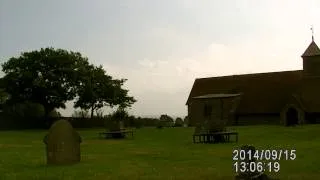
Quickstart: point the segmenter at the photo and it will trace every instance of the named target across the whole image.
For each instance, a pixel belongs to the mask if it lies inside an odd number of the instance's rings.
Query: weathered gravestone
[[[80,144],[82,140],[80,136],[73,128],[69,122],[65,120],[59,120],[55,122],[54,123],[51,127],[48,134],[44,137],[44,140],[43,140],[46,145],[47,159],[47,164],[57,164],[55,165],[71,164],[75,163],[80,162],[81,157],[80,152]]]
[[[256,171],[254,172],[246,171],[248,172],[242,172],[238,173],[235,177],[235,180],[273,180],[272,178],[268,177],[265,173]],[[250,150],[252,153],[253,154],[256,150],[254,146],[245,145],[241,147],[241,150],[244,150],[246,155]],[[247,158],[243,161],[247,163],[253,162],[257,161],[253,158],[251,159]]]

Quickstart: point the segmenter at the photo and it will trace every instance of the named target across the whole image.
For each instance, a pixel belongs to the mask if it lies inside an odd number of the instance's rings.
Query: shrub
[[[159,124],[163,125],[163,127],[170,127],[174,126],[174,123],[173,118],[165,114],[163,115],[161,115],[159,120]]]
[[[179,118],[176,118],[174,126],[177,127],[182,127],[184,123],[182,119],[183,118],[177,117]]]
[[[185,116],[184,120],[184,124],[188,126],[190,126],[189,117],[187,116]]]

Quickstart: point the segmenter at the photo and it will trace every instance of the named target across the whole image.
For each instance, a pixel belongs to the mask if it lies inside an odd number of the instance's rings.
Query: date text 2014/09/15
[[[233,154],[232,158],[234,162],[235,161],[242,160],[240,161],[249,160],[254,160],[252,159],[259,160],[271,160],[275,161],[284,160],[295,160],[297,156],[296,155],[296,151],[295,149],[289,150],[281,150],[283,149],[277,150],[268,150],[270,149],[262,150],[258,150],[252,151],[250,150],[248,151],[240,149],[235,149],[234,151],[233,149]]]

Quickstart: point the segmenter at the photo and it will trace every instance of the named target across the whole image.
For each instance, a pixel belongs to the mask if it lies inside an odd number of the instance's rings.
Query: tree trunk
[[[90,118],[93,119],[94,107],[93,103],[91,106],[91,114]]]
[[[44,123],[46,127],[50,128],[51,124],[52,123],[50,118],[49,115],[52,110],[53,112],[53,108],[48,107],[44,107],[44,112],[45,110],[44,115]]]

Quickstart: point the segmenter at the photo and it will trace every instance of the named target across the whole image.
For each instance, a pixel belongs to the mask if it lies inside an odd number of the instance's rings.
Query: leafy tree
[[[88,118],[89,117],[89,113],[88,110],[78,110],[77,112],[77,110],[73,112],[72,117],[77,118]]]
[[[174,121],[173,118],[166,114],[162,115],[161,115],[159,120],[159,124],[166,127],[172,127],[174,125]]]
[[[185,116],[184,120],[184,124],[188,125],[189,127],[189,116]]]
[[[119,131],[122,127],[123,129],[123,125],[127,123],[125,123],[126,120],[129,116],[127,112],[125,110],[121,109],[118,108],[117,110],[110,114],[111,115],[106,116],[105,121],[105,125],[108,130],[113,131]]]
[[[112,84],[111,83],[112,77],[106,75],[104,69],[100,66],[101,67],[96,67],[92,65],[91,64],[85,72],[85,74],[81,80],[81,82],[78,86],[77,93],[78,97],[77,100],[74,105],[75,108],[79,108],[87,110],[91,109],[91,119],[93,116],[93,112],[103,107],[105,102],[105,98],[109,95],[109,97],[111,93],[106,91],[111,89]]]
[[[5,122],[4,127],[19,128],[42,128],[47,127],[47,122],[43,121],[44,111],[44,109],[42,105],[28,101],[12,104],[6,104],[3,109],[3,115],[1,119],[0,117],[0,121]]]
[[[126,80],[127,79],[114,79],[110,76],[106,74],[105,70],[101,66],[97,67],[91,65],[86,72],[86,77],[85,75],[78,87],[78,98],[74,105],[75,108],[90,109],[91,111],[91,119],[93,116],[93,112],[98,110],[105,106],[113,107],[118,104],[120,109],[124,109],[131,106],[136,100],[132,97],[128,96],[128,90],[121,88]]]
[[[129,116],[129,117],[125,119],[124,124],[125,127],[131,127],[135,126],[134,121],[135,123],[135,117],[132,115]]]
[[[0,89],[0,110],[2,110],[3,109],[6,102],[9,98],[9,94],[4,91],[4,89]]]
[[[60,49],[48,48],[43,48],[39,50],[28,52],[24,52],[18,57],[12,57],[2,65],[2,69],[5,74],[2,85],[4,88],[10,95],[8,102],[12,104],[27,101],[41,104],[44,108],[45,112],[45,117],[47,118],[50,112],[57,108],[65,108],[65,102],[75,98],[77,85],[80,83],[80,78],[83,74],[83,70],[89,65],[88,60],[79,53]]]
[[[116,120],[121,121],[129,117],[129,114],[128,113],[125,109],[119,108],[113,113],[113,118]]]
[[[114,80],[113,81],[113,97],[111,100],[111,104],[114,105],[119,105],[120,110],[121,109],[125,109],[129,107],[137,101],[134,97],[128,96],[128,94],[129,90],[125,89],[122,88],[122,87],[127,80],[128,79],[116,79]]]
[[[178,117],[177,119],[176,117],[175,123],[175,127],[182,127],[184,123],[182,119],[183,118]]]
[[[143,123],[144,121],[144,126],[157,126],[159,124],[159,120],[156,118],[142,118],[144,119]]]
[[[134,119],[134,125],[136,128],[140,128],[144,126],[143,122],[143,118],[139,117],[138,117]]]
[[[19,103],[17,103],[10,105],[9,105],[4,108],[4,112],[9,115],[12,116],[23,118],[39,118],[43,116],[44,114],[44,109],[42,105],[40,104],[27,101]]]
[[[101,109],[97,109],[96,112],[96,117],[99,118],[103,118],[103,110]]]
[[[48,116],[51,118],[58,118],[62,117],[61,113],[54,109],[54,110],[50,112]]]

